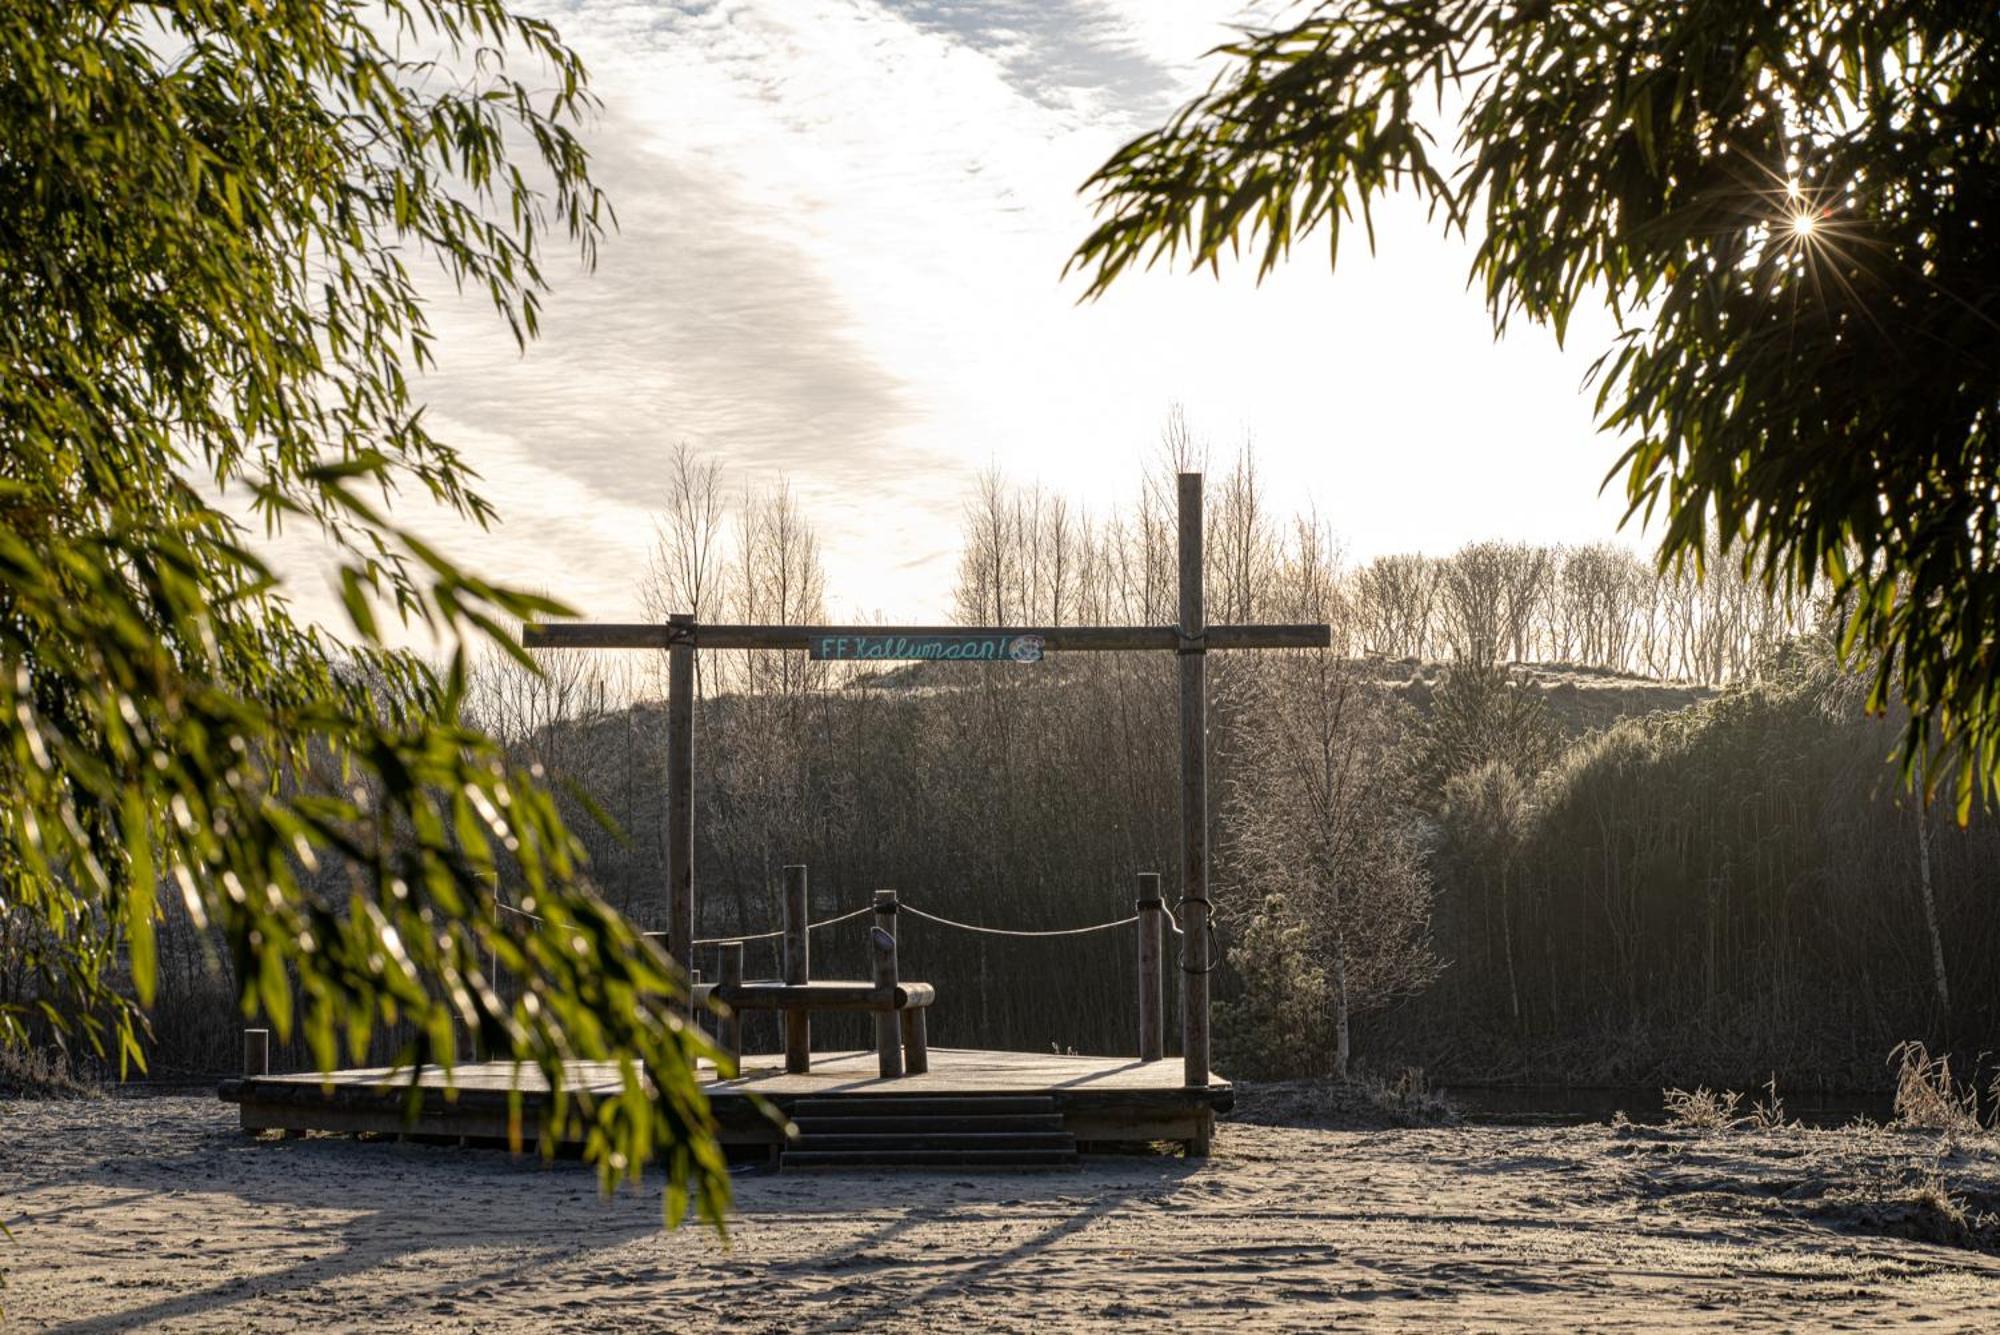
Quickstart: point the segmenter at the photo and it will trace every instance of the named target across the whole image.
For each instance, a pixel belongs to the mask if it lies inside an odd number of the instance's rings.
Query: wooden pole
[[[1164,1057],[1163,992],[1162,968],[1165,918],[1159,873],[1143,872],[1138,874],[1137,920],[1138,1006],[1138,1056],[1145,1062],[1159,1061]]]
[[[783,916],[784,946],[784,981],[791,985],[803,985],[809,981],[808,885],[807,868],[802,865],[789,865],[783,868],[784,886]],[[810,1015],[800,1008],[784,1011],[786,1066],[787,1073],[802,1074],[810,1071]]]
[[[669,616],[670,629],[676,633],[669,647],[667,786],[667,862],[669,893],[668,951],[682,967],[692,975],[694,927],[693,826],[694,672],[693,615],[677,612]]]
[[[898,911],[897,892],[891,888],[874,892],[874,927],[871,932],[874,960],[874,981],[878,990],[893,991],[898,981],[896,924]],[[893,1011],[887,1009],[876,1012],[876,1033],[880,1076],[885,1079],[898,1078],[904,1074],[898,1019]]]
[[[269,1074],[269,1044],[270,1030],[263,1028],[253,1028],[244,1030],[243,1073],[246,1078],[259,1078]]]
[[[499,874],[497,870],[487,875],[492,896],[489,906],[489,933],[486,952],[487,986],[497,1005],[501,1004],[497,959],[497,942],[500,931]],[[475,1031],[474,1058],[482,1062],[491,1060],[493,1055],[488,1049],[485,1032],[482,1026]]]
[[[726,1012],[718,1023],[718,1045],[738,1068],[732,1074],[740,1073],[742,1052],[742,1013],[725,1001]],[[718,948],[720,988],[727,989],[740,986],[743,981],[743,943],[739,941],[721,942]]]
[[[1208,876],[1206,756],[1206,685],[1203,530],[1203,479],[1199,473],[1181,473],[1178,479],[1178,506],[1181,756],[1182,866],[1183,941],[1182,946],[1182,1013],[1185,1084],[1205,1088],[1210,1078]],[[1190,1151],[1206,1152],[1206,1137],[1198,1147],[1191,1142]]]

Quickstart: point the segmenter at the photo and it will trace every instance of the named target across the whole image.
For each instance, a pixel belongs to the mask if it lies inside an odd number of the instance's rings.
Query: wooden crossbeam
[[[1179,626],[1114,627],[1084,626],[987,628],[962,626],[821,626],[700,623],[684,626],[662,623],[563,623],[531,623],[523,627],[522,642],[528,648],[607,649],[667,649],[679,644],[714,650],[809,650],[814,639],[903,637],[914,640],[936,637],[1039,637],[1049,651],[1256,650],[1327,647],[1332,642],[1327,624],[1238,624],[1208,626],[1203,634],[1185,640]]]

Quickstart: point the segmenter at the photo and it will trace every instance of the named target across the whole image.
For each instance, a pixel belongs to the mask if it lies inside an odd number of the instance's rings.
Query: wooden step
[[[1075,1138],[1066,1131],[1052,1097],[1025,1095],[956,1097],[948,1096],[838,1097],[801,1100],[790,1109],[799,1137],[781,1153],[782,1170],[921,1168],[1054,1168],[1076,1165],[1078,1158]]]
[[[799,1143],[801,1149],[811,1151],[949,1150],[1054,1150],[1075,1152],[1075,1139],[1064,1131],[1001,1131],[970,1133],[902,1132],[874,1134],[818,1134],[802,1137]]]
[[[1050,1149],[975,1150],[971,1149],[887,1149],[879,1150],[787,1150],[781,1159],[784,1171],[891,1168],[1047,1168],[1075,1166],[1079,1160],[1075,1151]]]
[[[1040,1114],[974,1115],[939,1117],[841,1116],[795,1116],[791,1119],[803,1138],[824,1134],[861,1134],[895,1132],[950,1133],[1063,1131],[1064,1124],[1060,1113]]]
[[[803,1118],[984,1116],[1056,1113],[1054,1099],[1045,1096],[855,1096],[846,1098],[822,1097],[802,1099],[791,1105],[789,1112],[794,1121]]]

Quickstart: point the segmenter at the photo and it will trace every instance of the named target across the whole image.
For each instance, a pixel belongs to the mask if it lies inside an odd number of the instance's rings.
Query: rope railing
[[[1009,929],[963,922],[932,913],[903,901],[898,905],[902,911],[947,927],[979,934],[1019,938],[1051,938],[1075,936],[1130,926],[1138,921],[1140,915],[1135,913],[1119,919],[1079,927],[1055,929]],[[696,939],[692,944],[697,947],[780,939],[784,934],[783,929],[760,933]],[[872,912],[874,906],[868,905],[835,917],[807,924],[809,930],[819,930],[841,924]],[[496,900],[496,908],[538,922],[546,921],[540,916]],[[1164,909],[1170,930],[1177,936],[1186,935],[1170,909]],[[662,938],[668,933],[648,930],[640,934],[649,938]]]
[[[1074,928],[1041,930],[1007,929],[961,922],[928,912],[904,901],[899,904],[900,911],[952,928],[980,934],[1021,938],[1042,938],[1075,936],[1127,926],[1136,923],[1139,917],[1137,913],[1118,920]]]
[[[693,946],[702,946],[750,942],[777,939],[784,935],[784,931],[781,929],[765,933],[694,939]],[[872,912],[872,905],[862,907],[833,918],[809,923],[806,930],[818,930],[837,925]],[[664,936],[659,932],[646,932],[646,936]]]
[[[734,943],[744,943],[781,938],[785,933],[781,929],[757,934],[735,935],[712,938],[698,938],[692,943],[696,946],[705,946]],[[808,924],[808,930],[817,930],[837,925],[871,912],[873,906],[866,906],[829,919]],[[515,906],[496,900],[496,907],[501,910],[538,923],[546,921],[542,916],[521,909]],[[643,937],[656,939],[666,937],[668,933],[656,930],[645,930],[640,933]]]

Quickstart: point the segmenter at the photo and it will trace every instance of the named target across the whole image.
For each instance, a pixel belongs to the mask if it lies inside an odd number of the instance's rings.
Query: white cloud
[[[1531,329],[1495,348],[1478,298],[1462,290],[1468,252],[1438,240],[1411,208],[1382,217],[1383,255],[1369,261],[1356,230],[1335,278],[1315,246],[1258,291],[1248,276],[1138,275],[1092,307],[1057,275],[1090,221],[1076,187],[1117,144],[1161,119],[1208,77],[1201,59],[1242,7],[1129,0],[722,1],[685,7],[578,0],[550,14],[588,62],[605,110],[586,138],[622,222],[593,275],[556,263],[544,340],[524,355],[476,303],[442,309],[443,367],[422,389],[487,480],[505,525],[462,546],[490,574],[522,572],[599,616],[631,616],[668,448],[687,437],[751,480],[786,473],[822,532],[834,609],[932,620],[947,610],[960,502],[975,472],[994,462],[1104,508],[1128,498],[1169,403],[1179,400],[1226,452],[1249,433],[1282,492],[1315,502],[1358,552],[1444,547],[1493,533],[1545,539],[1608,537],[1617,508],[1593,496],[1613,451],[1593,439],[1579,378],[1606,331],[1579,328],[1569,356]]]

